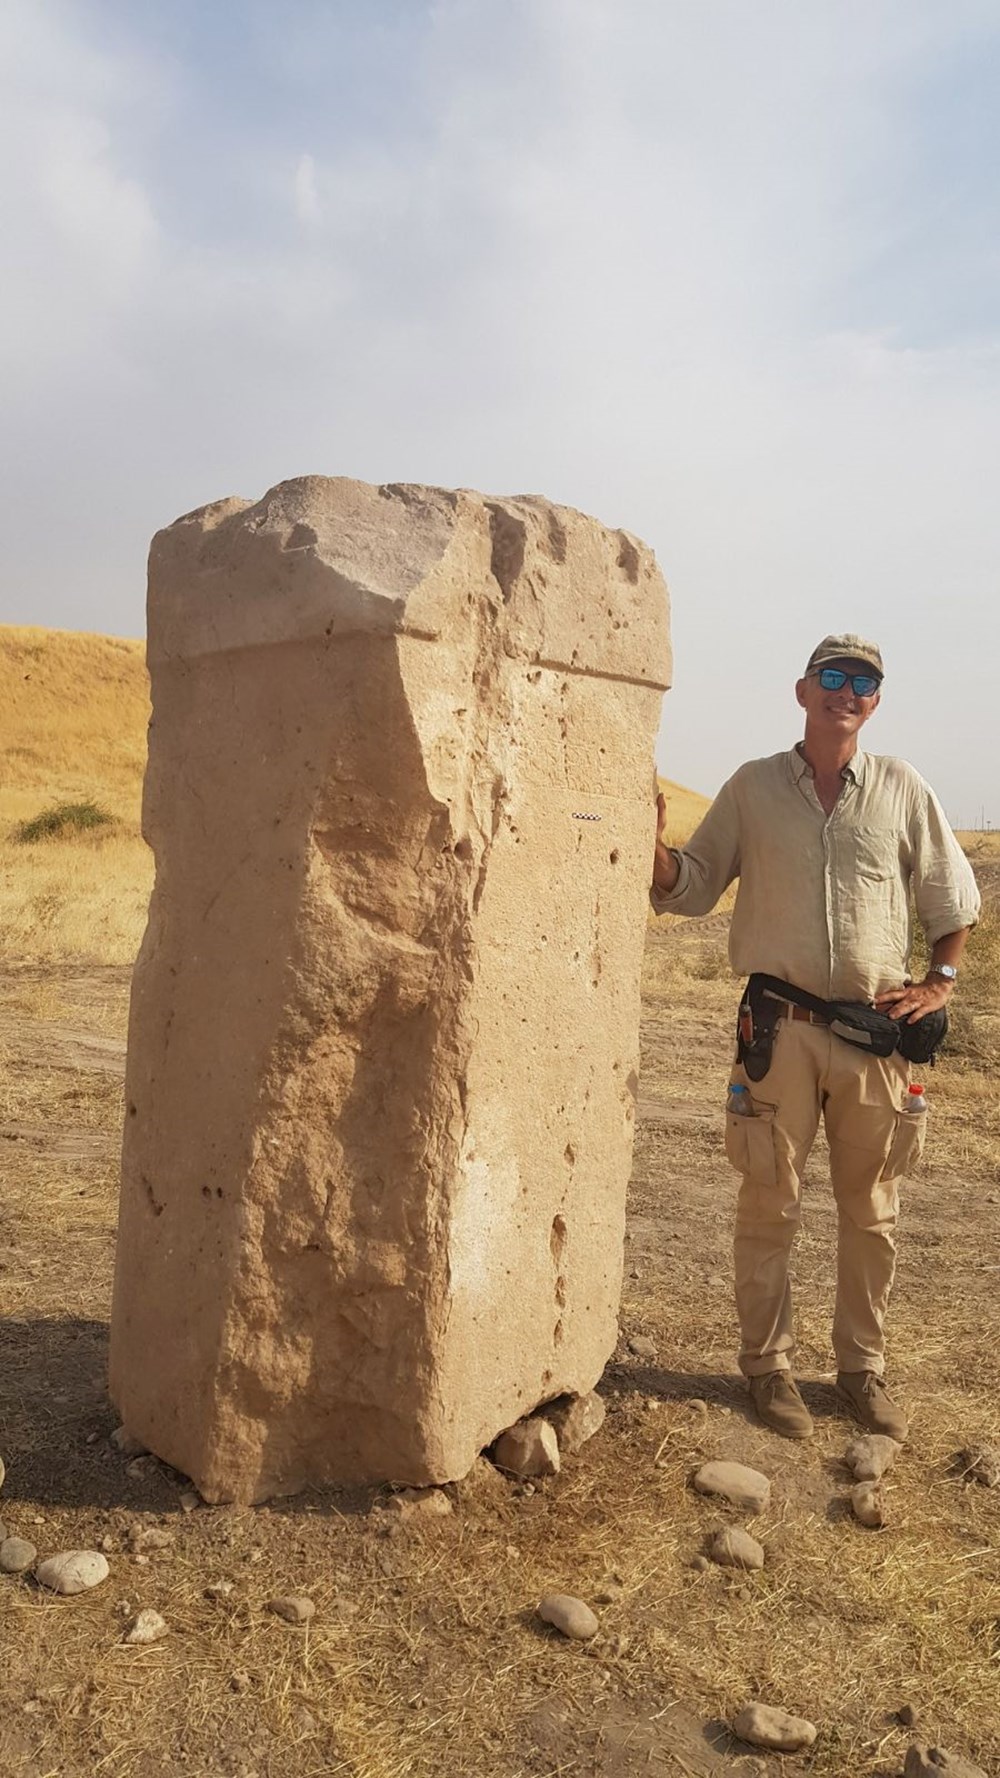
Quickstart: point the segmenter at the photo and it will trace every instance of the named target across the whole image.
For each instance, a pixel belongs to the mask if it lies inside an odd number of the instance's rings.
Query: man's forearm
[[[956,931],[942,936],[936,940],[932,948],[930,963],[932,968],[942,964],[958,968],[969,934],[970,928],[964,927]]]

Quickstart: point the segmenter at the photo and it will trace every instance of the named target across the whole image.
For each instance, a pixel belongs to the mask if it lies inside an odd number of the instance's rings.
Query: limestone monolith
[[[310,477],[282,483],[255,503],[233,498],[198,510],[156,535],[150,556],[148,653],[153,701],[143,825],[156,857],[155,889],[132,987],[120,1219],[111,1340],[111,1390],[128,1432],[193,1479],[206,1499],[252,1501],[312,1484],[386,1481],[423,1485],[460,1478],[497,1434],[549,1399],[591,1390],[615,1344],[636,1081],[639,975],[653,842],[652,747],[670,667],[666,589],[651,553],[631,536],[541,500]]]

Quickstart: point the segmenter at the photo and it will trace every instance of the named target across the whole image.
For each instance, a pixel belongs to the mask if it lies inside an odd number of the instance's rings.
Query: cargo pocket
[[[912,1175],[917,1168],[923,1151],[926,1136],[927,1114],[898,1113],[892,1143],[880,1177],[884,1181],[891,1181]]]
[[[775,1107],[754,1102],[754,1115],[748,1116],[726,1112],[725,1146],[727,1157],[735,1170],[759,1185],[774,1186],[777,1182],[777,1173],[774,1136]]]

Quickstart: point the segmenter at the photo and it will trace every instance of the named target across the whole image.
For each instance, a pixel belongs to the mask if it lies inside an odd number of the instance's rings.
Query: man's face
[[[815,670],[796,683],[796,698],[806,713],[807,726],[818,732],[848,738],[855,736],[877,707],[880,700],[880,689],[869,696],[859,696],[853,691],[851,675],[873,675],[870,663],[846,657],[822,663],[824,667],[837,668],[848,676],[840,689],[825,691]]]

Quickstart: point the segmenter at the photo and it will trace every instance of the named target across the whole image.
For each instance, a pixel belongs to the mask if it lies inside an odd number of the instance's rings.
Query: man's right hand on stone
[[[657,815],[657,825],[654,856],[653,877],[654,887],[668,893],[675,887],[679,872],[679,866],[677,858],[662,838],[666,822],[666,803],[664,794],[661,790],[656,797]]]

